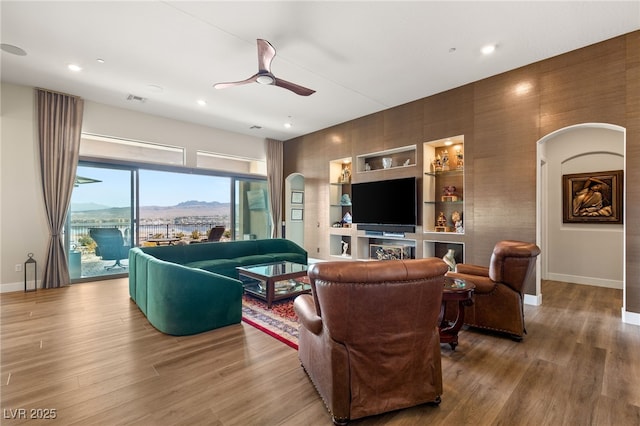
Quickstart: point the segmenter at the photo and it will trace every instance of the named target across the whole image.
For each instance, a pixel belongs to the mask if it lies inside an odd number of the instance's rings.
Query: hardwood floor
[[[77,284],[67,288],[1,295],[1,404],[3,425],[30,423],[76,425],[331,425],[330,416],[299,364],[295,350],[244,323],[193,336],[171,337],[154,330],[129,297],[126,279]],[[543,282],[543,306],[525,308],[528,334],[522,343],[473,331],[461,331],[459,347],[452,352],[447,344],[442,346],[444,391],[440,407],[421,406],[351,422],[355,425],[413,425],[417,424],[486,425],[640,425],[640,327],[621,323],[622,291],[556,282]],[[54,408],[56,419],[33,421],[29,416],[49,414]]]

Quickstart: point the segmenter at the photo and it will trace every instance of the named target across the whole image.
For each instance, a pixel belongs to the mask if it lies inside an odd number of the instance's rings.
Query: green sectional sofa
[[[307,251],[287,239],[264,239],[242,241],[202,243],[198,244],[131,248],[129,252],[129,288],[130,296],[154,327],[160,331],[172,335],[190,335],[241,322],[241,304],[243,288],[235,267],[284,261],[307,264]]]

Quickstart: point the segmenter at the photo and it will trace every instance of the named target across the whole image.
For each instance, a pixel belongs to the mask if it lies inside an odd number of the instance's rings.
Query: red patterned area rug
[[[242,295],[242,320],[246,323],[281,341],[294,349],[298,350],[298,319],[293,309],[293,299],[278,301],[273,303],[271,309],[268,309],[266,303],[250,296]]]

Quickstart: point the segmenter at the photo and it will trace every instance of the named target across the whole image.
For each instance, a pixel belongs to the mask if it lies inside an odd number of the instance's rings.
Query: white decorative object
[[[348,256],[347,250],[348,252],[349,243],[343,240],[341,240],[342,248],[342,256]]]
[[[392,165],[392,158],[388,157],[383,157],[382,160],[382,164],[384,169],[389,169]]]
[[[455,252],[453,249],[449,249],[448,251],[443,258],[443,260],[448,266],[450,271],[454,271],[456,266],[455,256]]]

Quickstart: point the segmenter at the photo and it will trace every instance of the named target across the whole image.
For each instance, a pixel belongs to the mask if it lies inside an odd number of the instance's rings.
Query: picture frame
[[[291,194],[291,203],[294,204],[303,204],[304,198],[304,192],[300,191],[292,191]]]
[[[292,208],[291,211],[291,220],[298,221],[302,221],[303,219],[303,209]]]
[[[623,224],[623,170],[617,170],[612,171],[568,174],[562,176],[563,223]]]

